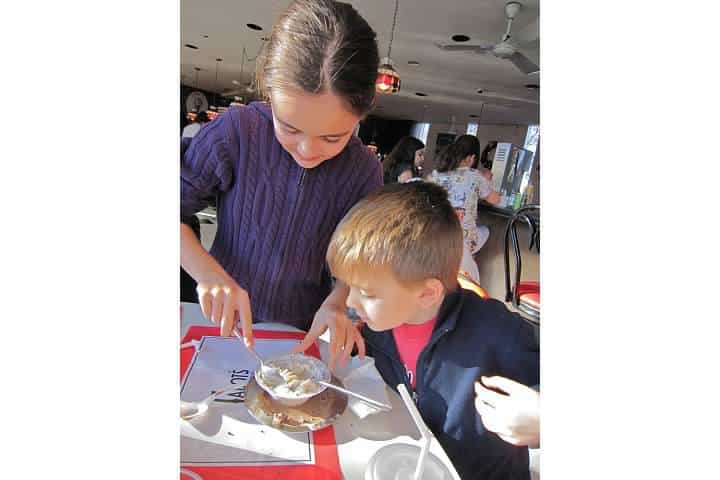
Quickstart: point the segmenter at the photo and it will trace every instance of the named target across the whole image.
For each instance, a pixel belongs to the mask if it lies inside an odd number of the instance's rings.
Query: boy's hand
[[[353,326],[352,322],[348,316],[346,308],[342,308],[331,304],[323,304],[316,313],[309,331],[301,343],[292,352],[303,352],[312,345],[315,340],[319,337],[329,328],[330,332],[329,360],[328,365],[331,371],[334,371],[335,363],[339,359],[339,367],[345,367],[356,344],[360,358],[365,358],[365,344],[359,330]]]
[[[482,377],[482,383],[476,381],[475,388],[477,396],[475,402],[476,408],[486,429],[496,433],[502,440],[517,446],[528,446],[532,448],[538,448],[540,435],[539,424],[539,393],[533,389],[509,379],[502,377],[495,376],[493,377]],[[489,388],[505,391],[506,395],[494,391]]]

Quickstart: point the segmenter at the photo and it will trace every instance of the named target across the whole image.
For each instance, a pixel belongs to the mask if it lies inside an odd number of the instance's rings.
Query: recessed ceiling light
[[[451,37],[452,40],[456,42],[466,42],[470,40],[470,37],[466,35],[462,34],[456,34]]]
[[[408,65],[414,66],[418,66],[421,64],[417,61],[408,61]]]
[[[198,47],[194,45],[190,44],[185,44],[184,46],[191,49],[198,49]]]
[[[254,30],[262,30],[262,27],[256,24],[250,23],[249,24],[248,22],[247,27]]]
[[[539,89],[539,85],[537,84],[526,84],[525,87],[532,90],[537,90]]]
[[[427,94],[422,92],[416,92],[415,94],[422,97],[427,96]]]

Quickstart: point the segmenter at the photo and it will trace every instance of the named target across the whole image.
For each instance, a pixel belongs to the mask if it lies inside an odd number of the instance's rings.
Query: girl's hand
[[[221,274],[215,273],[196,279],[198,298],[203,315],[214,324],[221,324],[221,336],[230,336],[236,324],[238,317],[241,321],[243,337],[248,348],[253,348],[254,342],[252,331],[252,313],[248,293],[237,284],[233,278],[224,272]]]

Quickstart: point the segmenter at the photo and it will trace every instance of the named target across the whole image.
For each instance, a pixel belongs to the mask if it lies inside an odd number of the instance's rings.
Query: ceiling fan
[[[249,82],[243,84],[243,75],[245,62],[251,62],[256,60],[265,44],[265,40],[263,37],[260,49],[254,58],[249,58],[247,55],[245,46],[242,50],[241,67],[239,78],[242,80],[232,80],[232,84],[237,87],[224,89],[221,95],[225,97],[241,97],[248,102],[259,99],[259,95],[257,91],[255,74],[251,73],[251,78]]]
[[[505,6],[505,12],[507,20],[507,25],[506,30],[500,42],[496,44],[490,43],[486,43],[482,45],[442,44],[435,44],[441,49],[447,51],[469,51],[481,54],[490,54],[502,59],[506,59],[515,65],[519,70],[528,75],[539,73],[539,66],[518,51],[518,47],[510,41],[512,37],[510,33],[512,23],[522,6],[520,2],[510,1]]]

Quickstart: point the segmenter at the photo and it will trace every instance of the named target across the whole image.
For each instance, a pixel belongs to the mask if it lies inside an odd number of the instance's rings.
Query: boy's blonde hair
[[[436,184],[418,181],[402,184],[392,184],[384,186],[356,204],[339,223],[330,241],[326,258],[332,274],[342,280],[351,280],[358,273],[371,273],[379,268],[389,268],[399,282],[409,285],[431,278],[439,279],[447,291],[455,290],[463,249],[463,235],[459,221],[444,189]]]

